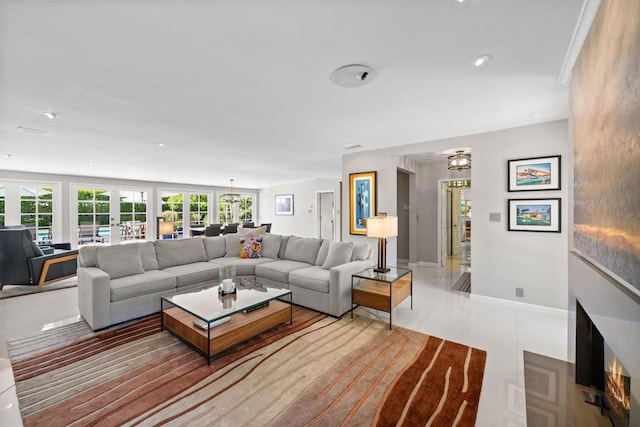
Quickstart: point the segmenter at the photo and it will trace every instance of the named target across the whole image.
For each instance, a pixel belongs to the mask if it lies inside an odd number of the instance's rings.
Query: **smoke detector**
[[[331,79],[336,85],[347,88],[351,88],[363,86],[375,78],[375,71],[366,65],[354,64],[350,64],[339,68],[332,73]]]

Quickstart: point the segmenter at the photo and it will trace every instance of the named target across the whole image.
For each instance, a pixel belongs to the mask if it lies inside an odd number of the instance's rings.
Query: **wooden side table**
[[[372,267],[359,273],[352,275],[351,284],[352,305],[351,312],[351,317],[353,317],[353,310],[359,305],[383,311],[389,313],[390,317],[389,328],[392,329],[392,310],[398,305],[404,301],[407,297],[411,297],[411,310],[413,307],[413,293],[412,270],[394,267],[390,267],[390,271],[386,273],[376,273]]]

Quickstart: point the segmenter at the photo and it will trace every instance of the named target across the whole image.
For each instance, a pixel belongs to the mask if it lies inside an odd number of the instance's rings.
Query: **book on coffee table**
[[[209,323],[199,319],[197,319],[193,321],[193,325],[199,328],[204,329],[210,329],[214,327],[225,323],[229,321],[230,320],[230,316],[228,316]]]

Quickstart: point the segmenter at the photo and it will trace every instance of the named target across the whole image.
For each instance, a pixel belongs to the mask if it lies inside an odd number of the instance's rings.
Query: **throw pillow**
[[[108,274],[112,280],[122,277],[144,273],[140,250],[140,246],[136,244],[123,244],[118,246],[102,247],[97,251],[97,266]]]
[[[370,252],[370,248],[368,243],[362,242],[357,242],[359,243],[355,243],[353,247],[353,251],[351,260],[353,261],[358,260],[366,260],[368,257]]]
[[[325,261],[322,266],[322,268],[327,270],[340,265],[350,262],[353,250],[353,242],[331,242],[327,256]]]
[[[280,249],[282,239],[280,235],[270,234],[265,234],[262,238],[262,257],[274,259],[278,259],[278,253]]]
[[[241,237],[240,240],[240,258],[261,258],[261,247],[262,239],[254,237]]]

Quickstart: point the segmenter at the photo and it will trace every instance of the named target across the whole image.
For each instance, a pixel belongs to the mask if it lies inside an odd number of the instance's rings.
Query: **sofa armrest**
[[[101,329],[110,325],[110,276],[105,272],[95,267],[77,267],[78,287],[78,304],[80,313],[93,330]]]
[[[32,283],[38,285],[41,289],[44,285],[73,276],[77,273],[76,272],[78,252],[76,249],[72,251],[55,251],[55,253],[29,258],[29,265]]]
[[[334,267],[330,269],[330,286],[329,290],[330,296],[330,308],[331,313],[337,316],[341,316],[351,309],[351,278],[353,274],[358,273],[374,265],[374,261],[370,259],[366,260],[354,261]]]

